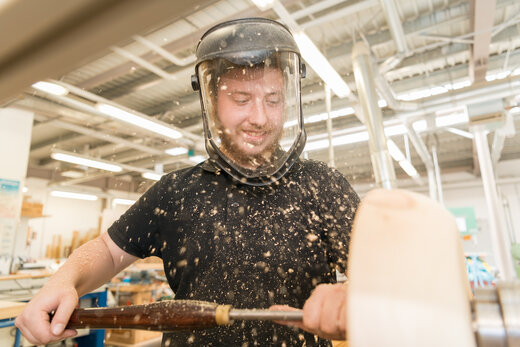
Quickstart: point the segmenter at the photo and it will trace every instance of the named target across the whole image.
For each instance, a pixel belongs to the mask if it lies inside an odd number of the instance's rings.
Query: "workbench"
[[[23,309],[27,303],[4,301],[0,301],[0,328],[5,328],[14,326],[14,320]],[[20,330],[16,329],[14,345],[12,346],[16,347],[20,346],[20,341],[21,337]]]

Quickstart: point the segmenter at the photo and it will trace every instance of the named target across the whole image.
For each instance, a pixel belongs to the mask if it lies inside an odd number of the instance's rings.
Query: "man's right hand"
[[[15,319],[15,325],[29,342],[36,345],[42,345],[78,335],[75,329],[65,329],[72,312],[78,303],[78,294],[75,288],[69,285],[61,285],[58,283],[48,283],[33,297],[19,316]],[[50,318],[50,312],[55,312],[51,323]]]

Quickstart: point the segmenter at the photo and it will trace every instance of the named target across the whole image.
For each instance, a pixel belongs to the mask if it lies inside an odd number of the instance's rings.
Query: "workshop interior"
[[[199,92],[192,89],[197,43],[206,30],[223,21],[258,16],[282,22],[294,35],[307,70],[301,82],[301,104],[307,140],[300,158],[320,161],[344,174],[361,199],[374,188],[403,189],[427,197],[447,211],[455,222],[464,268],[464,280],[472,294],[471,305],[475,346],[516,346],[519,342],[520,287],[514,282],[520,275],[520,133],[520,24],[520,1],[514,0],[150,0],[146,1],[124,0],[0,0],[0,167],[0,346],[32,346],[14,325],[14,318],[75,249],[103,233],[164,174],[196,165],[208,159]],[[80,307],[113,307],[156,303],[176,296],[167,283],[161,258],[152,257],[137,261],[96,291],[81,298]],[[51,346],[161,346],[161,332],[145,329],[81,329],[78,336]],[[414,261],[427,267],[444,263],[441,249],[434,258],[418,253]],[[417,227],[435,233],[426,220]],[[334,341],[335,346],[350,345],[347,331],[347,342]],[[338,273],[339,282],[347,279]]]

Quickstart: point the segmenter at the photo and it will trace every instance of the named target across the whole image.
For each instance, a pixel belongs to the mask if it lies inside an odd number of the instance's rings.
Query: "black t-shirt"
[[[359,198],[342,174],[320,162],[312,161],[297,161],[282,179],[268,186],[258,187],[241,184],[222,171],[212,167],[208,162],[166,175],[146,192],[108,231],[113,241],[126,252],[139,257],[157,256],[163,259],[165,272],[176,299],[201,300],[231,305],[235,308],[267,308],[275,303],[301,308],[317,284],[335,282],[335,268],[345,269],[346,265],[350,231]],[[163,337],[163,346],[299,346],[327,346],[331,343],[295,328],[278,325],[272,322],[238,321],[230,325],[203,330],[166,333]]]

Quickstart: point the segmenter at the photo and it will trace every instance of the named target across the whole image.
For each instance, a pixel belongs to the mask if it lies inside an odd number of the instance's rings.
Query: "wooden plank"
[[[13,318],[19,315],[23,309],[25,307],[26,303],[19,302],[1,301],[0,302],[0,319],[6,319]]]
[[[14,274],[12,275],[0,276],[0,281],[10,280],[27,279],[33,279],[37,278],[50,277],[52,274],[47,271],[34,271],[36,272],[24,273]]]

